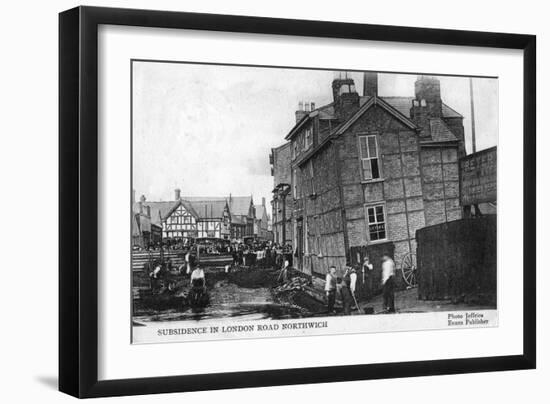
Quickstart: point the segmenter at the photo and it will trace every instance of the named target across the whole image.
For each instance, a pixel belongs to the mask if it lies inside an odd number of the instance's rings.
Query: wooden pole
[[[474,103],[473,90],[473,80],[470,76],[469,81],[470,98],[471,114],[471,121],[472,143],[472,153],[476,153],[476,144],[475,123]]]

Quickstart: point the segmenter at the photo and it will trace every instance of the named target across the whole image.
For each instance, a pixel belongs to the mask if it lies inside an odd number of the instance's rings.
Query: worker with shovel
[[[354,297],[351,292],[350,287],[351,281],[350,279],[349,266],[345,273],[343,278],[338,278],[339,288],[343,306],[344,310],[344,315],[351,315],[351,310],[352,304]]]
[[[351,266],[349,268],[348,266],[349,286],[350,292],[354,302],[357,310],[360,311],[360,310],[356,297],[357,274],[355,267]]]

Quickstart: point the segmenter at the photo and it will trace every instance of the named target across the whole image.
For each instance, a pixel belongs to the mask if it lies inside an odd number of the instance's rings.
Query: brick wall
[[[304,229],[306,233],[307,243],[304,247],[305,253],[302,270],[309,273],[325,274],[332,264],[341,269],[345,264],[344,229],[342,221],[341,205],[336,155],[336,147],[329,146],[319,151],[308,163],[298,168],[298,194],[301,198],[300,203],[303,208],[301,212],[306,223]],[[313,178],[311,178],[310,166],[307,164],[313,164]]]
[[[345,239],[350,249],[379,244],[369,240],[365,207],[376,202],[385,205],[387,239],[394,247],[394,258],[399,270],[404,255],[416,251],[415,233],[418,229],[447,220],[454,220],[461,217],[461,211],[458,201],[458,146],[438,148],[421,148],[417,134],[379,106],[373,106],[335,141],[328,144],[297,169],[298,199],[295,204],[293,226],[300,217],[304,220],[304,246],[303,271],[324,274],[331,265],[341,268],[346,262]],[[379,164],[382,178],[377,181],[363,181],[362,175],[358,136],[376,133],[379,147]],[[316,142],[321,142],[328,133],[328,121],[317,123],[315,135]],[[313,178],[310,172],[313,166]]]
[[[459,141],[458,148],[458,154],[460,158],[466,154],[465,149],[465,140],[464,133],[463,118],[459,117],[454,118],[445,118],[444,120],[447,126],[453,133]]]
[[[458,150],[457,145],[441,145],[437,147],[421,147],[421,169],[423,176],[422,186],[425,211],[425,224],[428,226],[459,219],[463,216],[459,204]]]
[[[387,239],[395,244],[394,258],[398,267],[404,255],[414,250],[415,242],[415,230],[424,226],[424,202],[422,196],[422,185],[418,141],[416,133],[405,126],[382,108],[375,106],[368,111],[344,134],[345,140],[341,149],[346,163],[341,166],[347,171],[342,174],[347,184],[344,188],[346,199],[347,225],[350,248],[374,243],[369,241],[365,209],[365,205],[380,202],[385,205],[386,213]],[[361,170],[357,136],[377,133],[382,181],[374,182],[361,181]],[[360,205],[360,214],[352,208]],[[357,192],[355,187],[359,188],[362,192]],[[362,201],[356,196],[360,194]]]

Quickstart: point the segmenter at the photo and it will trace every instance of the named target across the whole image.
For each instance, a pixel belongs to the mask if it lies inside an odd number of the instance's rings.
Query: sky
[[[269,162],[270,149],[285,143],[284,138],[295,123],[295,113],[299,102],[315,102],[317,107],[332,102],[331,83],[336,73],[332,71],[176,63],[144,62],[133,61],[133,186],[138,196],[144,194],[149,201],[174,200],[174,188],[180,188],[183,196],[238,196],[253,195],[255,204],[260,204],[263,196],[270,202],[273,185]],[[478,151],[496,145],[498,138],[498,78],[473,78],[474,94],[476,143]],[[471,125],[469,79],[464,77],[440,76],[442,99],[448,105],[464,116],[467,152],[471,152]],[[378,96],[414,96],[414,83],[418,74],[400,74],[380,73]],[[350,72],[349,76],[354,79],[357,90],[361,93],[363,87],[362,72]]]

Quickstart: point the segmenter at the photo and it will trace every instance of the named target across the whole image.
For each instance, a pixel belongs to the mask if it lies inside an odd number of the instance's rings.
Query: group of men
[[[357,284],[357,272],[356,268],[348,264],[342,276],[338,276],[337,271],[335,266],[331,266],[326,276],[325,285],[325,290],[327,298],[327,310],[329,314],[333,313],[337,295],[338,293],[341,298],[345,315],[350,315],[353,304],[359,309],[355,293]],[[383,308],[385,313],[395,313],[395,300],[394,296],[395,282],[395,263],[389,256],[385,255],[382,258],[382,269],[381,284],[383,291]],[[371,280],[372,278],[373,265],[370,261],[368,255],[363,259],[362,268],[363,274]]]

